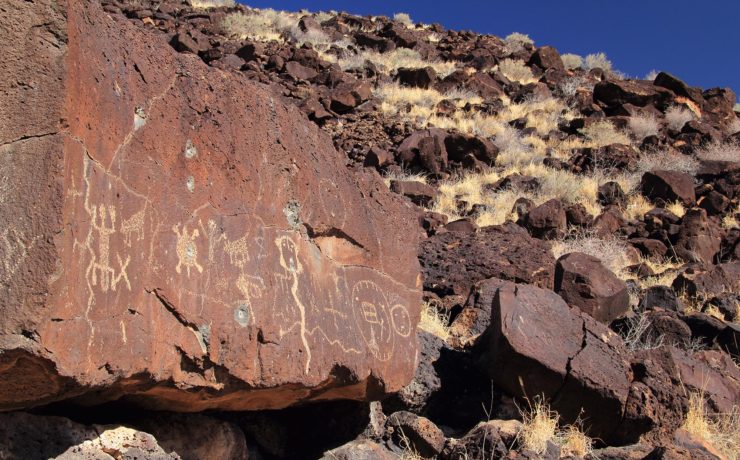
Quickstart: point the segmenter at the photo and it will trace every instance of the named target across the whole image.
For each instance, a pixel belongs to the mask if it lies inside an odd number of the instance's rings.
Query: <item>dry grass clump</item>
[[[547,448],[548,442],[554,442],[556,438],[559,417],[557,413],[551,410],[548,404],[538,399],[530,409],[522,413],[523,422],[523,426],[519,436],[520,443],[524,449],[530,450],[539,455],[545,454]]]
[[[552,442],[561,447],[561,456],[571,455],[580,457],[584,457],[592,452],[593,440],[584,433],[580,422],[560,428],[558,427],[559,415],[549,407],[547,403],[543,402],[540,398],[536,398],[535,402],[528,410],[520,411],[523,421],[523,426],[517,437],[519,443],[523,449],[530,450],[539,455],[543,455],[547,450],[548,443]]]
[[[461,65],[457,62],[437,61],[432,61],[424,59],[417,51],[406,48],[398,48],[390,52],[382,53],[370,50],[364,50],[360,54],[340,59],[337,62],[344,71],[348,70],[362,68],[366,60],[370,61],[390,75],[400,68],[422,68],[430,66],[443,78],[456,70]]]
[[[680,218],[684,216],[686,212],[686,209],[682,203],[678,201],[677,201],[666,204],[665,209],[669,211],[675,215]]]
[[[654,69],[647,73],[643,79],[647,81],[654,81],[657,76],[660,73],[656,70]]]
[[[235,6],[235,0],[190,0],[191,6],[195,9],[204,9],[220,7],[230,7]]]
[[[561,448],[561,457],[568,456],[583,458],[593,453],[593,439],[586,435],[578,425],[569,425],[559,433],[559,437]]]
[[[689,396],[689,408],[682,428],[694,435],[706,441],[722,453],[729,460],[738,460],[740,456],[740,409],[735,405],[729,413],[717,414],[709,414],[705,408],[704,395],[700,392],[692,392]]]
[[[393,20],[402,24],[406,26],[407,27],[412,28],[414,27],[414,23],[411,18],[409,14],[401,12],[398,12],[400,13],[397,13],[393,16]]]
[[[516,32],[514,32],[505,37],[504,42],[505,42],[504,49],[507,54],[512,54],[517,53],[523,50],[526,45],[533,45],[534,42],[528,35]]]
[[[577,252],[588,254],[599,259],[604,266],[621,278],[626,280],[629,276],[625,268],[634,262],[628,257],[628,248],[627,243],[614,237],[599,237],[593,234],[580,232],[570,235],[564,239],[554,242],[551,248],[551,252],[556,259],[568,253]]]
[[[722,222],[722,227],[726,229],[740,228],[740,223],[737,218],[738,215],[740,215],[740,205],[737,205],[734,210],[723,217]]]
[[[630,194],[627,203],[623,210],[623,217],[628,220],[641,220],[645,214],[655,207],[641,194]]]
[[[593,124],[580,130],[580,133],[588,140],[588,144],[592,147],[600,147],[613,144],[621,144],[630,145],[631,141],[628,135],[616,129],[616,128],[610,121],[601,121]]]
[[[740,161],[740,144],[729,142],[724,143],[720,142],[715,142],[706,145],[697,151],[696,154],[699,159],[706,160],[736,161]]]
[[[655,115],[649,114],[645,114],[643,115],[638,115],[631,117],[628,122],[628,127],[638,141],[642,141],[646,137],[659,134],[660,125]]]
[[[373,93],[381,100],[380,110],[384,113],[401,115],[405,119],[415,122],[419,128],[429,125],[440,127],[459,127],[447,117],[437,117],[433,115],[436,105],[441,101],[446,99],[455,103],[459,108],[469,103],[474,104],[482,102],[482,98],[469,91],[456,89],[443,94],[433,89],[426,89],[402,86],[396,83],[388,83],[378,86]],[[458,117],[461,112],[457,112]]]
[[[668,128],[675,131],[680,131],[687,122],[695,119],[693,112],[681,106],[674,105],[668,108],[665,113],[665,118]]]
[[[450,320],[449,313],[445,313],[441,311],[431,302],[425,302],[422,306],[420,320],[418,327],[423,330],[436,336],[446,341],[450,338],[449,318]]]
[[[672,260],[668,258],[660,259],[641,257],[638,263],[647,266],[656,275],[648,277],[638,280],[639,285],[644,289],[655,286],[666,286],[670,287],[678,274],[678,269],[682,267],[683,263]]]
[[[584,67],[588,70],[599,68],[606,72],[612,72],[612,64],[607,57],[602,51],[598,53],[592,54],[587,55],[584,60]]]
[[[637,172],[640,176],[645,172],[653,170],[669,170],[683,172],[689,174],[694,175],[699,165],[697,161],[690,156],[678,153],[674,153],[667,151],[661,151],[657,152],[652,152],[641,155],[637,167]]]
[[[224,19],[221,25],[224,34],[230,37],[241,39],[250,39],[262,41],[284,41],[284,38],[296,24],[298,20],[297,17],[283,11],[278,11],[271,9],[263,9],[261,10],[255,10],[249,13],[230,13]]]
[[[524,61],[511,59],[507,58],[500,62],[497,67],[500,72],[509,79],[524,84],[532,83],[537,81],[531,70]]]
[[[571,70],[577,69],[583,67],[583,57],[579,55],[571,53],[568,53],[561,55],[561,59],[566,69]]]

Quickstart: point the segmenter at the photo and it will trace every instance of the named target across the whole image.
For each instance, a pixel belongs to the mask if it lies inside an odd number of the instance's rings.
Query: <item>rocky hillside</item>
[[[340,13],[292,13],[253,9],[221,0],[10,0],[0,5],[4,57],[0,66],[0,215],[7,224],[0,232],[0,458],[367,459],[739,459],[740,440],[740,116],[733,90],[693,88],[666,72],[645,81],[622,76],[603,55],[563,55],[518,33],[504,38],[414,23],[407,17],[361,17]]]

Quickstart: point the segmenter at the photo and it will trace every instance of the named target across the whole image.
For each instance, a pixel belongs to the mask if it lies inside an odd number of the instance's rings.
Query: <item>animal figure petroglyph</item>
[[[144,229],[145,209],[143,209],[133,215],[128,219],[122,221],[121,228],[121,232],[124,236],[125,244],[129,247],[131,247],[132,241],[132,234],[136,235],[136,241],[142,240],[144,236]]]
[[[2,232],[0,239],[0,264],[3,270],[3,276],[7,279],[11,277],[18,269],[27,256],[29,250],[35,243],[39,237],[38,235],[33,238],[28,243],[24,242],[26,238],[24,234],[15,229],[6,228]]]

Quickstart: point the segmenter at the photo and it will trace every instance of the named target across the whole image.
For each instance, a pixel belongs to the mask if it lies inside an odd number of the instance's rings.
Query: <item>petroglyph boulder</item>
[[[414,223],[405,200],[388,192],[378,177],[348,170],[326,135],[265,88],[234,74],[207,67],[195,55],[175,53],[161,37],[136,28],[122,17],[108,16],[93,1],[65,2],[11,0],[5,3],[0,41],[18,45],[8,49],[0,71],[0,115],[9,122],[0,125],[0,168],[3,172],[0,241],[0,411],[71,398],[91,403],[121,398],[154,408],[184,411],[279,408],[310,400],[375,398],[400,389],[412,378],[417,358],[415,332],[421,299]]]

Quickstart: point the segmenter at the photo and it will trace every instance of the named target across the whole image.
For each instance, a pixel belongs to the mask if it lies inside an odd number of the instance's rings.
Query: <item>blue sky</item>
[[[667,70],[690,84],[706,88],[720,86],[740,90],[740,0],[487,0],[435,0],[404,2],[384,0],[363,1],[353,0],[250,0],[242,2],[254,7],[267,7],[295,11],[304,8],[311,11],[336,10],[359,14],[392,15],[397,12],[406,12],[416,21],[427,23],[438,22],[450,29],[464,29],[505,36],[514,31],[528,34],[537,44],[554,46],[562,53],[569,52],[584,55],[601,51],[605,53],[617,69],[629,75],[642,77],[652,70]]]

